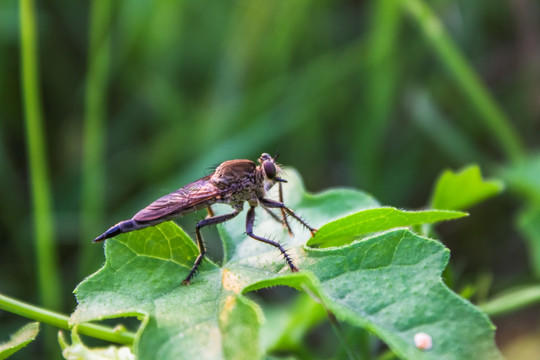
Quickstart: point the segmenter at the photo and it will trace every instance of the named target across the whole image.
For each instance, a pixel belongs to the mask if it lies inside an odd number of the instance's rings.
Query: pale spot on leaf
[[[241,283],[239,279],[238,275],[226,269],[223,270],[222,280],[223,288],[228,291],[231,291],[237,294],[240,293],[245,284]]]
[[[419,332],[414,335],[414,342],[416,347],[421,350],[427,350],[431,349],[433,345],[432,338],[429,334],[423,332]]]

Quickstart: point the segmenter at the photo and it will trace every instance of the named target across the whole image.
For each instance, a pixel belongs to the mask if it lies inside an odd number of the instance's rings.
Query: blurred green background
[[[478,304],[503,291],[521,286],[536,286],[540,277],[540,204],[540,162],[535,154],[540,136],[540,4],[534,0],[440,0],[320,1],[292,0],[234,1],[38,1],[33,9],[30,1],[1,0],[0,4],[0,234],[0,292],[69,314],[76,304],[71,290],[86,276],[97,270],[103,261],[102,247],[90,241],[116,222],[127,218],[156,198],[211,172],[212,167],[224,160],[239,158],[257,159],[262,152],[280,152],[280,162],[298,169],[311,193],[335,186],[351,186],[370,192],[384,205],[414,209],[426,206],[438,174],[445,168],[458,169],[477,162],[486,176],[507,180],[507,192],[471,209],[469,218],[438,228],[452,255],[452,288]],[[496,341],[509,359],[540,358],[540,307],[532,304],[493,318],[498,328]],[[0,310],[0,342],[27,320]],[[180,221],[191,230],[197,215]],[[25,352],[39,354],[42,345],[34,345]],[[218,240],[208,240],[215,252],[219,254]]]

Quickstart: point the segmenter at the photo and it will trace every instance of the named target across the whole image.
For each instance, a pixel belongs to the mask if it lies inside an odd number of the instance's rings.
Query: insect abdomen
[[[130,219],[131,220],[126,220],[119,223],[115,225],[109,229],[104,233],[93,240],[93,242],[97,242],[105,240],[113,237],[122,233],[129,232],[137,229],[137,227],[135,223]]]

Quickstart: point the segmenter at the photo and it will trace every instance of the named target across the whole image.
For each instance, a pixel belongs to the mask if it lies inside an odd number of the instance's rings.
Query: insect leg
[[[294,236],[287,219],[285,209],[283,208],[280,209],[282,216],[283,222],[288,231],[289,235],[290,236]],[[283,204],[283,189],[282,182],[279,182],[279,202]]]
[[[250,207],[247,214],[246,219],[246,234],[256,240],[263,242],[278,248],[284,257],[292,272],[296,272],[299,270],[293,263],[290,257],[286,252],[284,248],[278,242],[267,239],[253,234],[253,228],[255,217],[255,207]]]
[[[281,218],[280,218],[274,213],[269,209],[266,207],[262,206],[263,209],[277,222],[278,222],[284,226],[285,226],[285,224]]]
[[[233,218],[241,212],[242,208],[240,207],[235,209],[232,213],[228,214],[211,217],[208,217],[198,222],[196,226],[196,237],[197,243],[200,253],[196,259],[194,264],[190,272],[183,282],[184,285],[189,285],[192,278],[203,259],[206,252],[206,249],[202,240],[202,237],[200,233],[200,229],[206,226],[218,224],[224,222]]]
[[[215,215],[215,214],[211,206],[212,205],[208,205],[207,207],[208,217],[207,215],[208,219],[210,217],[214,217]]]
[[[273,212],[268,208],[264,206],[261,206],[275,221],[280,223],[283,227],[287,229],[289,236],[294,236],[294,235],[289,225],[285,215],[283,217],[283,219],[279,217]],[[284,214],[284,210],[283,209],[283,214]]]
[[[303,225],[310,231],[312,236],[314,236],[314,235],[317,230],[318,229],[313,228],[310,226],[303,220],[297,215],[294,212],[294,211],[287,207],[281,202],[279,202],[272,200],[264,198],[260,198],[262,199],[259,199],[260,203],[265,207],[272,208],[280,208],[294,218]]]

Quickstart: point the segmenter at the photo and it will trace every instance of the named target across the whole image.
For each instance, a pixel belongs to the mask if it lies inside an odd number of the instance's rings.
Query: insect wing
[[[171,193],[160,198],[138,212],[132,219],[139,222],[146,222],[164,219],[180,214],[182,211],[186,211],[203,202],[210,200],[224,192],[209,181],[211,174],[185,186]]]

